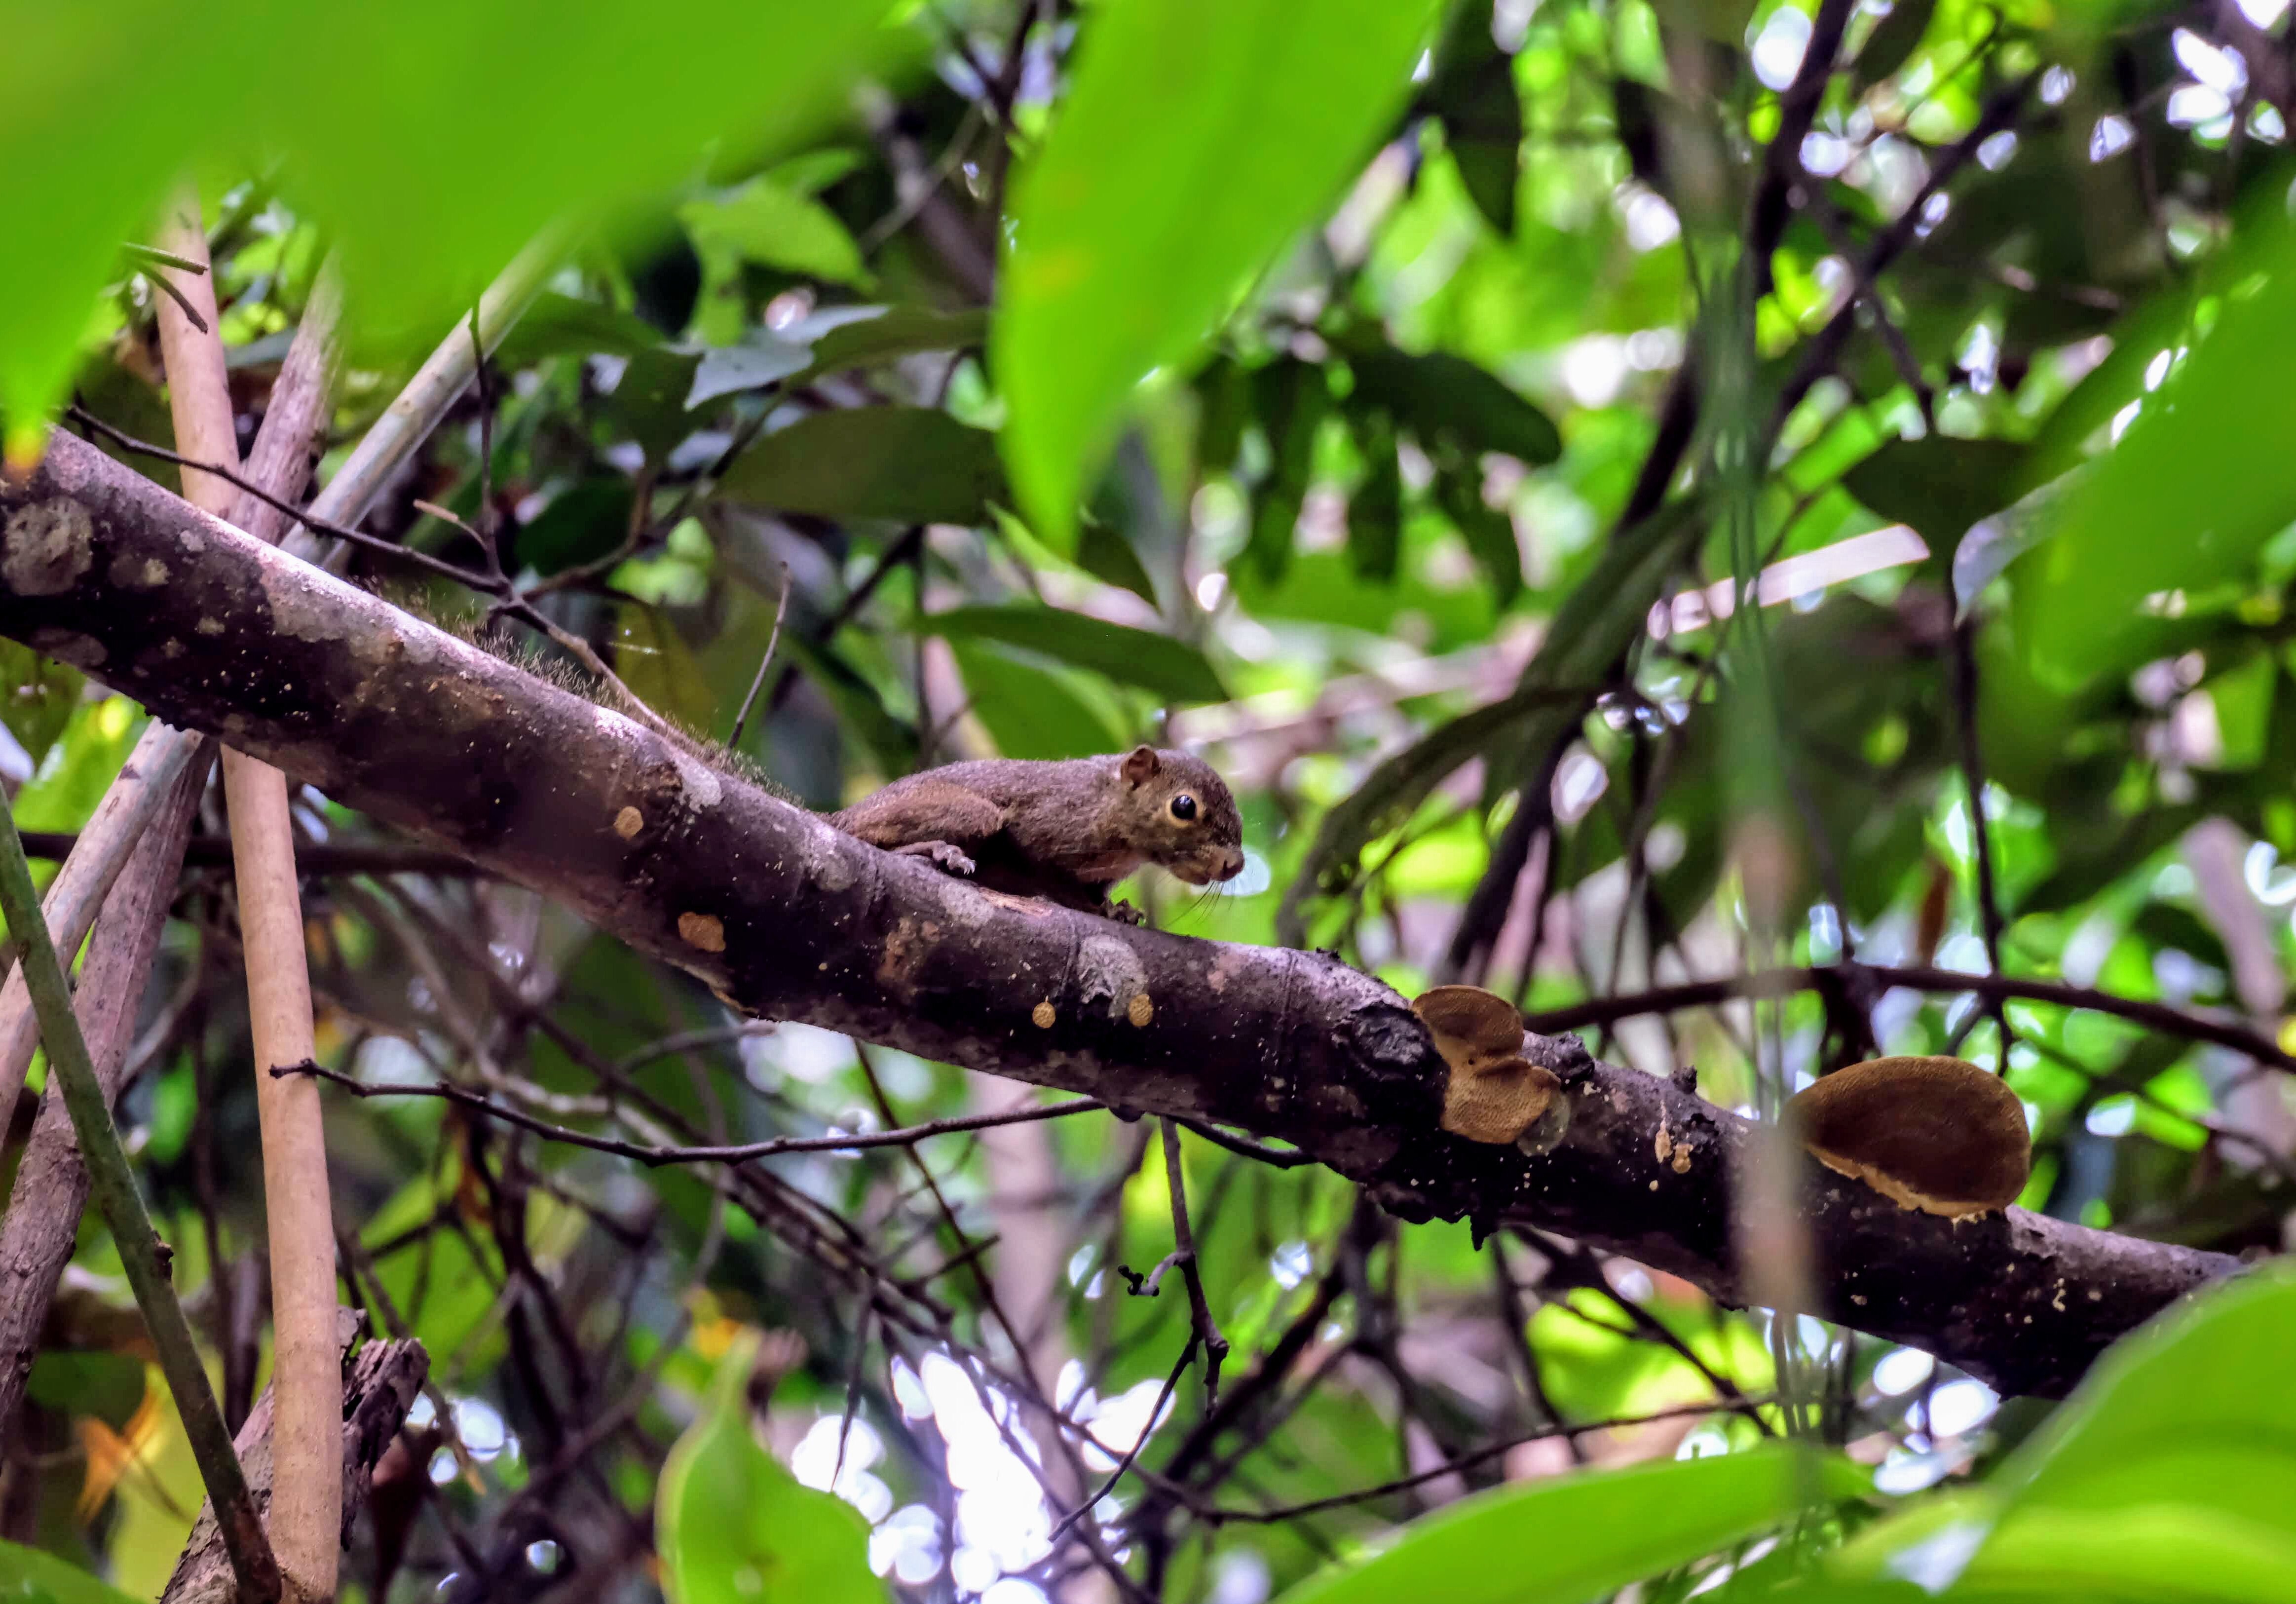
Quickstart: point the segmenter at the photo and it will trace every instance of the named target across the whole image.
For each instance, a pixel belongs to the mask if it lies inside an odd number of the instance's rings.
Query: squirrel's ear
[[[1145,783],[1159,771],[1160,765],[1158,754],[1152,747],[1144,744],[1136,747],[1123,759],[1120,770],[1123,779],[1136,787]]]

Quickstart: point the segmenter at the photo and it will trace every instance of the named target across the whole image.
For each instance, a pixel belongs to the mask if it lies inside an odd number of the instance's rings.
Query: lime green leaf
[[[1039,152],[1019,177],[1013,198],[1013,243],[992,336],[993,368],[1011,409],[1004,445],[1027,513],[1057,547],[1071,542],[1078,489],[1112,441],[1129,392],[1153,367],[1184,361],[1229,308],[1240,286],[1333,199],[1407,94],[1409,74],[1440,8],[1431,0],[1341,0],[1305,9],[1287,0],[1112,0],[1089,12],[1071,90]]]
[[[1121,738],[1060,674],[984,643],[962,641],[952,646],[970,700],[970,712],[987,728],[1003,756],[1027,759],[1062,759],[1105,753],[1122,743]]]
[[[821,412],[765,437],[737,458],[717,486],[719,497],[746,505],[829,516],[880,518],[906,522],[984,523],[990,505],[1006,495],[992,436],[931,408],[882,407]]]
[[[1037,652],[1081,668],[1092,669],[1119,682],[1138,686],[1174,703],[1222,701],[1227,695],[1212,666],[1195,647],[1172,637],[1052,607],[1018,605],[964,607],[931,615],[919,625],[950,640],[992,640]]]
[[[2296,1331],[2296,1275],[2281,1266],[2253,1272],[2167,1312],[2110,1348],[2067,1402],[2002,1468],[1996,1483],[2013,1497],[2013,1509],[2036,1505],[2085,1506],[2133,1493],[2119,1477],[2144,1460],[2176,1453],[2231,1456],[2235,1449],[2270,1452],[2296,1485],[2296,1396],[2284,1384],[2290,1334]],[[2211,1501],[2235,1512],[2248,1512],[2241,1485],[2212,1485]],[[2277,1495],[2260,1465],[2243,1463],[2237,1482]],[[2191,1464],[2173,1482],[2161,1480],[2160,1491],[2193,1485]]]
[[[1961,1584],[1972,1589],[2021,1589],[2040,1596],[2241,1601],[2244,1604],[2289,1604],[2296,1600],[2296,1538],[2284,1520],[2272,1526],[2194,1503],[2158,1503],[2093,1512],[2030,1509],[2005,1518],[1962,1574]]]
[[[1554,423],[1538,408],[1474,362],[1445,351],[1412,355],[1384,346],[1347,352],[1358,394],[1365,402],[1387,407],[1398,424],[1431,448],[1446,445],[1468,454],[1495,452],[1512,456],[1533,466],[1554,463],[1561,456],[1561,440]]]
[[[890,4],[811,4],[797,0],[662,0],[634,28],[623,8],[591,0],[413,0],[386,7],[280,8],[250,0],[186,8],[156,3],[56,7],[10,0],[0,17],[0,170],[9,174],[11,215],[38,219],[40,249],[0,252],[0,303],[9,309],[9,339],[0,342],[0,402],[18,455],[35,450],[44,414],[62,392],[97,290],[113,275],[120,242],[145,236],[164,188],[186,169],[241,161],[250,150],[283,152],[279,193],[338,244],[363,326],[436,337],[507,259],[555,218],[609,209],[688,171],[710,141],[726,136],[768,154],[840,113],[857,73],[907,39],[887,24]],[[263,84],[224,118],[214,116],[214,85]],[[607,86],[612,93],[573,93],[570,86]]]
[[[2217,300],[2214,326],[2189,347],[2113,447],[2067,498],[2058,533],[2013,566],[2017,621],[2038,671],[2063,685],[2077,685],[2149,656],[2165,621],[2147,601],[2170,592],[2200,590],[2243,575],[2263,542],[2296,519],[2296,454],[2285,449],[2284,409],[2274,403],[2296,366],[2296,233],[2267,216],[2269,242],[2252,241],[2247,259],[2256,268]]]
[[[1815,1458],[1798,1465],[1795,1449],[1781,1448],[1578,1474],[1503,1487],[1461,1501],[1410,1525],[1393,1547],[1366,1561],[1312,1580],[1285,1595],[1284,1604],[1379,1604],[1399,1599],[1442,1599],[1449,1604],[1576,1604],[1705,1555],[1792,1518],[1811,1492],[1828,1502],[1859,1495],[1868,1478],[1845,1460]]]
[[[824,207],[798,190],[760,177],[725,199],[690,202],[678,213],[704,261],[719,253],[834,283],[857,284],[866,278],[857,244],[841,222]]]
[[[129,1595],[45,1552],[0,1540],[0,1600],[8,1604],[138,1604]]]
[[[758,1444],[750,1424],[746,1386],[755,1358],[755,1339],[737,1341],[718,1370],[704,1415],[676,1443],[665,1462],[657,1496],[656,1513],[666,1591],[674,1604],[883,1604],[885,1591],[867,1569],[867,1523],[840,1498],[804,1486]]]

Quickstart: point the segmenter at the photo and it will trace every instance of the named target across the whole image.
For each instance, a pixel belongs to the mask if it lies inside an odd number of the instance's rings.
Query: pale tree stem
[[[273,1294],[275,1482],[270,1516],[272,1543],[287,1583],[308,1600],[333,1598],[340,1545],[341,1384],[336,1340],[334,1237],[318,1086],[308,1076],[272,1076],[272,1067],[310,1062],[316,1050],[287,781],[278,769],[227,747],[223,757],[247,974],[262,1147]],[[238,471],[239,458],[210,274],[184,275],[177,285],[209,327],[205,334],[171,298],[157,308],[176,438],[185,457]],[[166,249],[204,265],[208,251],[195,192],[185,191],[171,204],[162,243]],[[185,470],[185,498],[218,518],[233,515],[239,492],[222,478]]]

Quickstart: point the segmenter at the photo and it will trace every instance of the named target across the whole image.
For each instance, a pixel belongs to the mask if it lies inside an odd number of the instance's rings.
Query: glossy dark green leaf
[[[1197,452],[1200,469],[1205,473],[1224,472],[1234,464],[1251,414],[1252,389],[1250,374],[1231,358],[1220,356],[1206,366],[1194,382],[1200,408]]]
[[[977,524],[988,521],[989,504],[1006,499],[993,435],[959,423],[944,412],[918,407],[882,407],[835,410],[816,414],[764,437],[736,459],[718,483],[717,494],[726,499],[773,510],[914,522]]]
[[[758,1443],[751,1422],[747,1385],[756,1355],[755,1337],[740,1338],[720,1365],[705,1412],[672,1448],[663,1466],[655,1506],[666,1592],[673,1604],[882,1604],[887,1593],[867,1568],[868,1523],[844,1500],[803,1485]]]
[[[1031,522],[1058,547],[1070,543],[1078,493],[1110,445],[1134,387],[1156,366],[1183,362],[1228,310],[1239,287],[1338,195],[1409,92],[1409,78],[1440,9],[1434,0],[1340,0],[1305,9],[1288,0],[1114,0],[1086,14],[1069,94],[1039,151],[1016,178],[1012,202],[1013,246],[1004,269],[992,343],[993,368],[1011,410],[1003,442]]]
[[[1468,0],[1454,11],[1439,51],[1424,103],[1443,122],[1447,143],[1470,199],[1495,230],[1505,236],[1514,233],[1516,196],[1523,133],[1521,102],[1515,83],[1513,58],[1498,47],[1494,37],[1492,0]]]
[[[969,606],[933,614],[920,622],[932,633],[951,640],[989,640],[1026,649],[1152,692],[1171,703],[1225,701],[1227,693],[1208,661],[1193,646],[1168,637],[1051,606]]]
[[[1474,362],[1446,351],[1411,355],[1384,345],[1345,353],[1356,380],[1356,396],[1390,410],[1398,425],[1430,446],[1445,443],[1466,453],[1496,452],[1512,456],[1535,467],[1554,463],[1561,455],[1561,439],[1554,424],[1541,410]]]
[[[1354,420],[1358,451],[1365,464],[1365,477],[1349,500],[1348,511],[1349,555],[1353,570],[1361,578],[1384,583],[1395,579],[1400,549],[1403,511],[1399,459],[1391,420],[1382,410],[1359,411]]]
[[[649,459],[659,465],[693,428],[686,401],[700,360],[700,353],[655,346],[629,359],[605,403],[605,410],[644,450]]]
[[[1462,1500],[1410,1525],[1393,1545],[1370,1559],[1327,1573],[1283,1595],[1283,1604],[1382,1604],[1402,1599],[1443,1600],[1447,1604],[1577,1604],[1719,1550],[1794,1518],[1812,1493],[1826,1505],[1853,1495],[1868,1485],[1865,1475],[1844,1460],[1816,1455],[1798,1463],[1798,1450],[1781,1446],[1739,1453],[1587,1472],[1517,1484]]]
[[[814,354],[809,348],[780,338],[764,329],[751,329],[735,344],[711,347],[702,351],[685,401],[690,408],[726,395],[755,389],[788,380],[811,370]]]
[[[597,302],[545,292],[504,339],[497,350],[497,360],[507,368],[524,367],[550,356],[603,354],[635,358],[662,344],[661,333],[635,314]]]
[[[1251,527],[1243,555],[1265,580],[1279,580],[1288,564],[1314,462],[1316,438],[1332,403],[1321,367],[1303,361],[1286,358],[1259,369],[1251,375],[1254,408],[1267,439],[1272,460],[1267,474],[1253,489]]]
[[[515,532],[515,560],[545,576],[603,557],[620,546],[628,534],[634,491],[630,481],[620,477],[602,474],[585,479],[558,494],[534,520]]]
[[[2028,453],[2022,446],[2005,440],[1957,439],[1932,432],[1916,440],[1893,440],[1866,457],[1844,475],[1843,485],[1866,507],[1882,517],[1909,525],[1923,537],[1933,555],[1951,548],[1973,524],[2012,504],[2029,487],[2024,481]]]
[[[1480,463],[1455,457],[1439,465],[1435,486],[1437,500],[1466,542],[1477,563],[1492,583],[1498,605],[1504,609],[1520,595],[1522,583],[1521,551],[1509,514],[1485,504]]]
[[[960,639],[951,644],[970,701],[970,712],[988,730],[1002,756],[1025,759],[1061,759],[1105,753],[1123,744],[1123,739],[1059,673],[983,641]]]
[[[1158,600],[1153,583],[1132,543],[1115,522],[1089,516],[1079,526],[1078,563],[1097,578],[1137,595],[1152,606]]]
[[[899,776],[914,767],[918,743],[914,729],[888,711],[875,688],[832,648],[819,646],[805,638],[800,630],[785,630],[779,649],[803,670],[835,708],[842,728],[865,749],[879,773]]]
[[[1936,11],[1936,0],[1898,0],[1868,35],[1855,61],[1854,74],[1859,85],[1871,85],[1893,75],[1906,62],[1925,35]]]
[[[957,350],[979,346],[987,336],[988,314],[975,310],[948,313],[914,305],[888,307],[873,316],[841,322],[814,341],[810,373],[832,373],[922,351]]]

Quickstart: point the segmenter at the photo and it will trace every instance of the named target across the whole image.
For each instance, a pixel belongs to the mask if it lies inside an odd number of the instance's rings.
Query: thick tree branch
[[[1187,940],[993,893],[864,846],[615,713],[584,703],[201,514],[82,442],[61,437],[29,481],[0,487],[0,632],[69,660],[171,720],[211,731],[355,806],[561,900],[636,947],[682,967],[753,1012],[820,1024],[918,1054],[1163,1115],[1217,1121],[1296,1143],[1401,1216],[1537,1225],[1687,1277],[1727,1303],[1747,1296],[1730,1239],[1734,1175],[1755,1146],[1751,1124],[1654,1077],[1592,1063],[1574,1043],[1534,1037],[1525,1050],[1563,1078],[1573,1115],[1562,1143],[1541,1156],[1463,1141],[1438,1129],[1445,1070],[1402,998],[1376,981],[1311,953]],[[2194,1286],[2238,1269],[2236,1259],[2085,1229],[2020,1212],[1959,1224],[1900,1210],[1862,1186],[1812,1166],[1806,1195],[1824,1312],[1859,1329],[1924,1346],[2009,1391],[2063,1392],[2104,1345]]]

